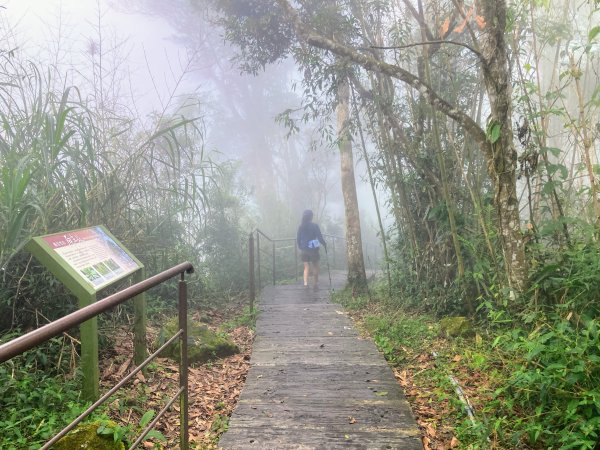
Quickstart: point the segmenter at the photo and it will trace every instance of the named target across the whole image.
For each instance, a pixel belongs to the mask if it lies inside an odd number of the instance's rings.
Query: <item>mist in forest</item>
[[[343,235],[344,221],[339,176],[339,159],[334,145],[325,141],[318,131],[324,124],[304,123],[293,132],[277,117],[285,111],[297,109],[300,104],[299,93],[292,89],[299,79],[294,63],[290,60],[271,66],[253,76],[241,73],[233,60],[234,52],[224,41],[221,30],[210,23],[202,9],[190,7],[190,2],[162,2],[147,0],[125,3],[110,1],[8,1],[2,14],[5,40],[28,57],[54,65],[65,77],[65,82],[93,90],[103,83],[108,88],[105,95],[122,108],[129,109],[141,127],[151,118],[167,112],[190,118],[201,117],[203,148],[215,161],[238,161],[239,180],[254,213],[253,224],[278,237],[293,237],[303,209],[314,209],[317,219],[329,234]],[[375,249],[372,194],[359,179],[358,185],[366,238]],[[103,64],[101,79],[95,72],[93,60]]]
[[[391,1],[255,0],[2,0],[0,6],[0,339],[8,339],[77,310],[78,302],[27,249],[33,237],[103,225],[137,256],[149,275],[186,261],[196,270],[188,280],[190,307],[226,321],[222,313],[235,304],[243,317],[227,323],[256,326],[255,294],[267,285],[283,284],[304,296],[312,263],[316,294],[333,275],[344,276],[347,288],[332,300],[355,311],[411,395],[427,448],[597,448],[600,411],[598,388],[600,286],[600,0],[395,0]],[[72,353],[55,367],[59,387],[77,371],[77,337],[65,336],[51,345]],[[165,285],[147,294],[155,322],[163,322],[172,295]],[[326,247],[313,226],[314,239],[295,239],[302,212],[311,208],[327,243]],[[0,370],[0,385],[19,392],[13,381],[22,376],[27,392],[30,360],[22,360],[16,372]],[[458,401],[448,401],[458,392],[448,380],[450,371],[474,401],[472,422]],[[109,334],[118,322],[126,334],[132,318],[121,310],[109,318]],[[52,422],[43,415],[31,428],[41,441]],[[10,420],[15,426],[31,405],[23,401]],[[24,400],[22,395],[0,395],[0,403]],[[211,400],[210,409],[221,418],[228,414]],[[36,365],[37,376],[45,378],[46,365]],[[52,410],[70,405],[61,399]]]

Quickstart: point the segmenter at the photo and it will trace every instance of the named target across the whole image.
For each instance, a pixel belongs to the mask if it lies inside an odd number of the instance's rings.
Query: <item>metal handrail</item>
[[[258,228],[255,229],[256,235],[256,248],[257,268],[258,284],[260,289],[262,286],[262,274],[261,255],[267,254],[267,252],[263,250],[261,252],[260,239],[261,236],[268,240],[271,244],[271,254],[270,254],[272,261],[271,265],[272,283],[274,286],[276,283],[276,273],[275,269],[276,259],[276,251],[275,244],[278,242],[294,241],[295,243],[295,238],[278,238],[276,239],[272,238]],[[297,250],[294,246],[295,250],[295,260],[297,265]]]
[[[337,262],[336,257],[337,253],[336,252],[336,248],[335,244],[338,239],[346,242],[346,238],[344,236],[340,236],[323,233],[323,236],[326,237],[331,238],[332,248],[332,255],[333,259],[332,264],[334,268],[337,267]]]
[[[275,244],[282,242],[293,242],[295,266],[296,266],[296,280],[298,277],[298,249],[296,244],[296,238],[291,237],[285,238],[272,238],[258,228],[256,228],[249,233],[248,241],[249,253],[249,272],[250,308],[253,309],[256,294],[255,273],[258,280],[258,288],[262,289],[262,272],[261,255],[265,255],[269,252],[261,249],[261,236],[271,243],[271,254],[272,262],[271,264],[272,282],[274,286],[276,283],[276,259]],[[331,239],[333,252],[334,266],[336,265],[336,259],[335,240],[346,240],[345,237],[338,236],[324,233],[323,236]]]
[[[177,393],[159,413],[138,438],[129,450],[136,448],[175,401],[179,396],[181,417],[180,424],[180,449],[185,450],[189,449],[188,418],[188,367],[187,344],[187,285],[184,277],[185,273],[193,273],[194,269],[191,263],[185,262],[131,286],[59,319],[4,344],[0,345],[0,363],[4,362],[86,321],[180,274],[178,290],[179,330],[170,339],[80,415],[44,445],[40,450],[48,449],[75,427],[86,417],[90,414],[140,371],[144,369],[164,349],[178,338],[180,339],[180,387]]]
[[[329,237],[342,240],[346,240],[346,237],[342,236],[333,235],[325,233],[322,233],[323,237]]]

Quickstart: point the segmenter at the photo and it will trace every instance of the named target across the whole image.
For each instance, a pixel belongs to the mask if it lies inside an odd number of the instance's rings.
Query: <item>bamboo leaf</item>
[[[22,232],[25,220],[29,211],[29,207],[25,207],[17,213],[16,217],[10,222],[5,239],[2,243],[2,249],[3,253],[7,251],[12,253],[17,245],[18,247],[17,241],[18,237]]]
[[[554,175],[558,172],[561,179],[567,179],[568,175],[568,170],[566,166],[561,164],[557,164],[549,163],[547,165],[547,170],[550,175]]]
[[[546,195],[550,195],[556,187],[560,185],[560,184],[554,181],[547,181],[544,185],[542,189],[542,193]]]
[[[165,128],[159,130],[149,137],[143,145],[150,142],[159,137],[169,133],[174,130],[178,129],[178,128],[194,122],[201,118],[193,118],[191,119],[185,119],[177,122]]]

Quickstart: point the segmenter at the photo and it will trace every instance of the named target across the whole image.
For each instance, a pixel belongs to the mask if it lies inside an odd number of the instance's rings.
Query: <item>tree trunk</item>
[[[363,289],[366,285],[366,276],[362,248],[360,220],[356,190],[351,138],[349,126],[350,111],[349,107],[350,95],[348,80],[344,77],[339,81],[338,90],[337,122],[341,167],[341,183],[345,209],[348,273],[349,284],[354,288]]]
[[[488,171],[494,184],[494,198],[497,211],[499,230],[503,245],[504,258],[510,286],[519,291],[524,288],[527,275],[527,267],[520,224],[518,195],[516,189],[516,170],[517,156],[513,141],[511,100],[512,94],[507,51],[504,35],[506,23],[506,0],[483,0],[481,3],[485,20],[487,25],[480,39],[484,79],[491,109],[491,113],[488,125],[489,135],[494,141],[494,127],[499,127],[500,134],[495,142],[491,143],[492,158],[488,160]]]

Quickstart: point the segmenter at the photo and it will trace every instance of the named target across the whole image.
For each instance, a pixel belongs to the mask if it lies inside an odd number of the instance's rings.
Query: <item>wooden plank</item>
[[[262,291],[250,369],[237,406],[231,418],[228,431],[220,438],[219,447],[224,449],[349,448],[381,448],[422,449],[420,433],[404,396],[389,367],[372,342],[359,336],[347,314],[329,300],[329,286],[323,286],[317,292],[297,285],[267,287]],[[343,279],[332,272],[332,287],[339,288]]]
[[[385,431],[378,431],[356,432],[349,427],[345,429],[339,428],[335,430],[318,430],[305,428],[293,433],[288,428],[276,426],[256,427],[252,428],[242,427],[230,428],[219,442],[219,447],[225,449],[236,449],[240,450],[251,449],[363,449],[388,449],[419,450],[423,449],[420,439],[400,433]]]

